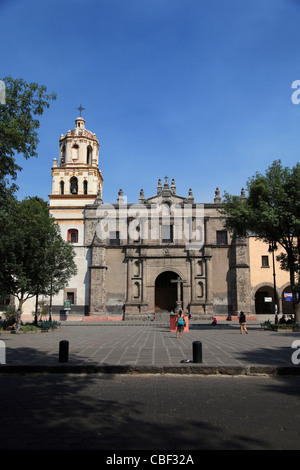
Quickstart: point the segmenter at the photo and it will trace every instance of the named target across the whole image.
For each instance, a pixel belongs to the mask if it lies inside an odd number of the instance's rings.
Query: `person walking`
[[[177,326],[177,333],[176,335],[177,339],[179,334],[180,338],[182,337],[182,333],[186,324],[182,310],[180,310],[178,316],[176,324]]]
[[[245,330],[245,333],[248,334],[248,332],[246,326],[246,317],[243,311],[240,312],[239,320],[241,332],[242,335]]]

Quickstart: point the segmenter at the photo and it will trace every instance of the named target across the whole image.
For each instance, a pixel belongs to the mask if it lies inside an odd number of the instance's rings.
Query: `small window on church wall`
[[[78,230],[76,229],[69,229],[67,235],[67,241],[71,243],[78,243]]]
[[[227,245],[227,231],[217,231],[217,245],[221,246],[222,245]]]
[[[72,305],[74,305],[75,301],[75,297],[74,292],[67,292],[67,300],[71,302]]]
[[[173,225],[162,225],[162,243],[169,243],[173,242]]]
[[[88,194],[88,182],[85,180],[84,179],[83,186],[83,192],[84,194]]]
[[[262,261],[262,267],[267,267],[268,269],[269,265],[269,257],[267,256],[263,256],[261,257]]]
[[[119,231],[115,231],[117,232],[109,232],[110,242],[110,246],[120,246],[120,235]]]
[[[60,194],[63,195],[64,193],[64,183],[62,180],[60,183]]]

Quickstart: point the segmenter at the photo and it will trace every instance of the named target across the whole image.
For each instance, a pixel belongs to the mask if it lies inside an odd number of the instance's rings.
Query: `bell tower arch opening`
[[[74,175],[72,178],[71,176],[70,183],[70,194],[78,194],[78,181],[76,177]]]
[[[155,310],[157,311],[162,310],[175,311],[177,298],[177,285],[175,282],[171,282],[172,280],[175,281],[178,277],[178,273],[171,271],[165,271],[158,275],[155,281]],[[182,290],[182,285],[180,287]],[[182,291],[181,294],[182,297]]]
[[[93,150],[91,145],[88,145],[87,147],[86,160],[87,158],[86,162],[88,165],[92,165],[92,156]]]

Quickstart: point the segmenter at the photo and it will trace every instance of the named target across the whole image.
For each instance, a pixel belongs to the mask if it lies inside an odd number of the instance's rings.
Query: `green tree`
[[[37,117],[43,115],[44,109],[50,107],[49,101],[57,99],[54,93],[48,94],[45,86],[34,83],[27,83],[22,79],[14,79],[10,76],[2,79],[5,84],[6,89],[5,94],[5,104],[0,104],[0,203],[2,207],[6,203],[17,188],[15,181],[16,181],[18,172],[22,170],[21,166],[16,163],[16,156],[19,154],[23,155],[26,160],[32,157],[37,157],[37,146],[39,142],[37,133],[40,123]]]
[[[47,203],[39,198],[25,198],[22,202],[17,201],[11,202],[8,207],[1,215],[2,230],[0,232],[0,291],[14,296],[18,299],[21,312],[23,304],[28,298],[36,296],[37,300],[40,294],[56,293],[58,289],[63,288],[67,283],[72,275],[76,274],[77,269],[74,260],[74,248],[62,239],[55,219],[49,213]]]
[[[60,292],[67,284],[70,278],[77,274],[77,267],[74,260],[74,250],[71,244],[63,240],[60,234],[60,230],[58,225],[54,223],[49,231],[48,238],[45,250],[45,270],[43,274],[43,286],[41,293],[50,297],[50,320],[52,320],[52,297]]]
[[[300,233],[300,164],[296,164],[293,168],[283,167],[280,160],[276,160],[266,171],[264,175],[257,173],[247,181],[248,196],[243,198],[225,193],[221,212],[225,218],[225,226],[236,236],[243,237],[251,233],[268,243],[278,243],[285,251],[278,258],[281,262],[281,268],[290,271],[290,281],[293,294],[294,311],[296,315],[296,320],[300,321],[299,303],[297,304],[296,297],[299,290]]]

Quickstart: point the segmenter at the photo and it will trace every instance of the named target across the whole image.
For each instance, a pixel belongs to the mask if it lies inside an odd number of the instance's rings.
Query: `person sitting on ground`
[[[286,316],[284,315],[283,314],[279,321],[279,324],[286,324]]]
[[[290,315],[288,321],[287,319],[286,323],[289,324],[295,323],[293,322],[295,321],[293,315]]]

